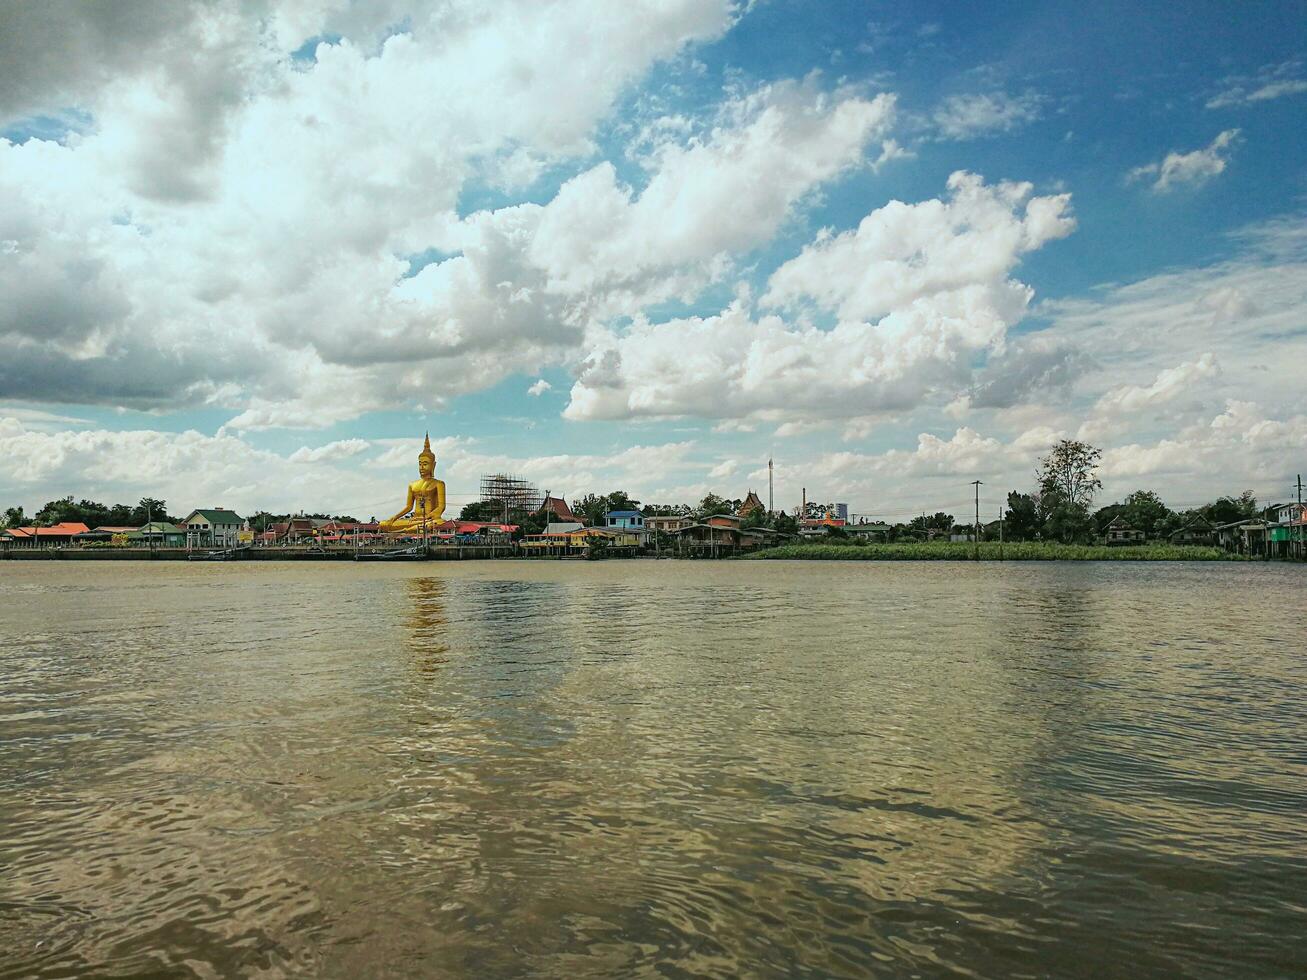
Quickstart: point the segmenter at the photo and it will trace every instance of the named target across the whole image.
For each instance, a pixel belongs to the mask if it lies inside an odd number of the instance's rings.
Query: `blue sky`
[[[320,1],[289,6],[125,4],[112,19],[88,9],[52,28],[36,5],[0,12],[0,238],[0,284],[11,299],[0,323],[9,356],[0,376],[0,502],[33,506],[64,493],[126,500],[151,491],[185,504],[385,512],[429,427],[455,503],[471,498],[481,471],[510,468],[566,495],[624,487],[643,499],[672,502],[759,487],[769,454],[777,459],[778,505],[796,504],[800,488],[883,519],[964,506],[971,478],[982,477],[994,499],[1028,484],[1036,456],[1057,438],[1082,437],[1104,448],[1104,501],[1145,486],[1181,507],[1245,487],[1278,499],[1307,460],[1307,429],[1297,381],[1307,344],[1307,238],[1301,230],[1307,179],[1307,21],[1299,4],[950,4],[661,2],[478,6]]]

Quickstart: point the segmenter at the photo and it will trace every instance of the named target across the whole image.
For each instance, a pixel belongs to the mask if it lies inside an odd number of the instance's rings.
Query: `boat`
[[[357,552],[354,557],[354,561],[417,561],[425,559],[424,550],[420,545],[410,548],[400,549],[384,552]]]

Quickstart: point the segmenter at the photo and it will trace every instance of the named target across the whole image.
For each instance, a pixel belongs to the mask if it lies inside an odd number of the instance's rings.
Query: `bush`
[[[980,560],[1003,560],[1026,561],[1054,560],[1087,561],[1201,561],[1242,560],[1242,556],[1234,555],[1213,547],[1156,544],[1131,547],[1110,547],[1098,545],[1079,545],[1050,542],[1019,542],[1000,545],[996,542],[982,542],[979,546]],[[973,543],[936,541],[925,543],[902,542],[890,544],[871,543],[861,546],[841,544],[799,544],[783,545],[741,556],[746,560],[971,560],[976,552]]]

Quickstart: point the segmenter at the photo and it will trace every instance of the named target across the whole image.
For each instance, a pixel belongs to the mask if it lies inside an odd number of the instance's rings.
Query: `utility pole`
[[[1303,532],[1305,520],[1305,516],[1302,507],[1303,500],[1302,496],[1304,487],[1301,474],[1298,474],[1296,483],[1298,508],[1297,519],[1298,517],[1298,526],[1296,556],[1300,561],[1304,556],[1303,553]]]
[[[975,488],[975,525],[974,548],[974,554],[975,560],[979,560],[979,536],[980,532],[979,513],[979,488],[982,484],[982,481],[977,480],[971,482]]]
[[[774,513],[774,466],[773,459],[769,457],[768,466],[768,486],[769,490],[768,509],[768,513],[769,519]]]

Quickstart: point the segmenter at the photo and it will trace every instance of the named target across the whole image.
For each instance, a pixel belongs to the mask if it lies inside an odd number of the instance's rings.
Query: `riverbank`
[[[1022,542],[1012,543],[982,542],[979,546],[979,560],[986,561],[1233,561],[1249,560],[1244,556],[1228,553],[1215,547],[1156,545],[1110,547],[1098,545],[1070,545],[1047,542]],[[866,561],[975,560],[976,545],[965,542],[905,542],[889,544],[800,544],[784,545],[741,556],[745,560],[862,560]]]
[[[585,555],[549,556],[524,553],[506,545],[432,545],[425,555],[382,548],[356,550],[352,548],[250,548],[224,552],[190,551],[181,549],[91,548],[12,549],[0,554],[0,558],[21,561],[206,561],[268,562],[419,561],[518,560],[532,562],[585,560]],[[987,542],[980,544],[979,557],[982,561],[1237,561],[1256,560],[1212,547],[1156,545],[1114,547],[1036,542],[1007,543]],[[962,561],[975,559],[975,546],[965,542],[908,542],[888,544],[789,544],[740,555],[722,554],[716,558],[736,557],[746,560],[876,561]],[[632,559],[653,560],[656,556],[648,553],[639,555],[609,555],[600,560]],[[710,557],[703,554],[673,556],[665,553],[662,558],[703,559]]]
[[[179,548],[107,548],[85,547],[35,549],[13,548],[0,553],[0,559],[22,561],[238,561],[339,562],[360,560],[451,561],[506,558],[516,556],[513,547],[504,545],[431,545],[424,556],[395,552],[404,550],[393,547],[357,549],[349,547],[312,548],[290,547],[241,548],[228,551],[190,550]]]

